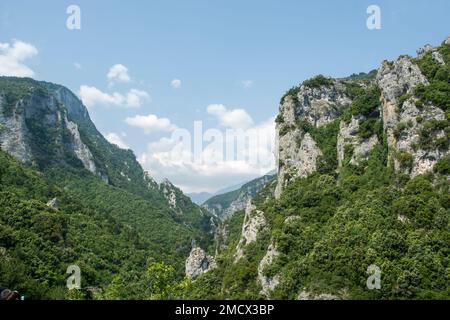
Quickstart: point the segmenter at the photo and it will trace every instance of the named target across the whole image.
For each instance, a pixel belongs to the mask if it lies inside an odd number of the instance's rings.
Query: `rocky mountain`
[[[180,274],[184,271],[184,262],[191,249],[191,241],[195,240],[206,249],[211,243],[215,226],[212,215],[205,210],[194,204],[177,188],[166,180],[159,185],[140,166],[131,150],[123,150],[108,142],[98,131],[90,119],[88,111],[79,99],[68,89],[60,85],[23,78],[0,77],[0,150],[13,156],[26,167],[40,175],[48,186],[57,190],[63,190],[65,197],[73,199],[73,203],[81,203],[84,210],[95,213],[99,217],[103,217],[105,223],[110,220],[139,235],[147,253],[147,259],[152,259],[173,265]],[[47,200],[40,196],[39,201],[46,203],[59,203],[59,199],[49,192]],[[5,247],[8,252],[16,249],[14,244],[1,242],[0,246]],[[14,227],[20,229],[16,224],[9,225],[8,220],[1,220],[4,227]],[[79,262],[92,269],[88,259]],[[100,282],[92,278],[88,285]],[[65,206],[70,206],[71,201],[66,201]],[[124,242],[136,240],[123,238]],[[26,196],[27,201],[35,198]],[[46,265],[53,272],[59,272]],[[51,205],[55,211],[59,209]],[[15,213],[20,214],[20,209]],[[18,189],[12,186],[12,190]]]
[[[340,79],[317,76],[288,91],[281,99],[280,112],[277,118],[278,176],[275,187],[269,184],[247,203],[246,208],[225,221],[220,230],[227,237],[217,237],[221,240],[216,257],[217,268],[199,277],[191,290],[193,298],[210,297],[232,299],[444,299],[449,297],[448,274],[450,263],[448,252],[450,221],[450,37],[437,47],[429,45],[419,49],[417,57],[402,56],[394,61],[384,61],[377,70]],[[374,289],[367,285],[374,268],[381,271],[381,288]]]
[[[236,212],[245,208],[248,201],[251,199],[273,179],[275,175],[270,173],[259,178],[253,180],[245,184],[241,187],[235,190],[214,196],[206,201],[202,206],[217,217],[223,220],[229,218]]]

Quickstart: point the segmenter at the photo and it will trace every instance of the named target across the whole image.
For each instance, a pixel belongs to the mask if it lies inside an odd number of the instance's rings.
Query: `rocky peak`
[[[335,119],[340,113],[342,109],[351,104],[351,99],[347,96],[345,84],[342,80],[327,78],[322,76],[318,76],[310,80],[305,81],[300,87],[291,90],[282,100],[280,108],[280,116],[284,120],[280,122],[286,125],[295,125],[299,119],[306,120],[312,125],[318,127],[323,126]]]
[[[417,62],[429,55],[434,61],[428,62],[436,64],[436,66],[446,64],[438,49],[427,45],[418,50],[418,59],[413,59],[404,55],[392,62],[385,61],[380,67],[377,78],[377,83],[381,90],[382,113],[383,125],[387,138],[390,157],[395,169],[406,173],[410,173],[414,176],[432,170],[435,164],[448,153],[448,148],[435,148],[421,143],[421,137],[431,124],[446,122],[445,112],[441,108],[429,103],[424,104],[416,95],[416,90],[420,85],[423,90],[430,86],[430,80],[422,72]],[[437,128],[431,132],[426,133],[433,135],[435,139],[446,139],[444,130]]]
[[[439,88],[439,84],[428,78],[422,71],[425,65],[433,64],[431,70],[440,70],[440,77],[448,73],[445,59],[448,59],[448,48],[442,48],[450,42],[448,37],[440,47],[424,46],[418,50],[418,59],[404,55],[393,61],[384,61],[377,71],[366,77],[355,76],[342,79],[332,79],[319,76],[304,82],[301,86],[292,89],[281,99],[280,112],[277,118],[278,170],[278,180],[274,195],[278,198],[289,181],[299,177],[306,177],[317,170],[319,161],[324,151],[315,139],[316,135],[309,134],[305,128],[312,127],[316,133],[338,118],[340,122],[336,145],[338,168],[343,164],[346,149],[352,151],[350,163],[356,165],[367,159],[370,152],[381,141],[382,131],[386,134],[389,152],[389,157],[394,164],[395,169],[415,175],[430,171],[438,161],[448,154],[448,123],[445,112],[445,106],[434,105],[429,101],[417,97],[416,92],[420,88],[423,96],[428,87]],[[374,88],[381,94],[379,106],[370,114],[364,113],[365,104],[370,102],[352,101],[360,96],[351,94],[355,87],[360,88],[353,92],[368,91]],[[439,147],[432,147],[430,141],[424,145],[422,140],[430,135],[439,142]],[[427,97],[427,99],[436,99],[436,93]],[[379,127],[375,126],[379,121],[383,122]],[[382,124],[382,129],[375,132],[375,128],[381,128]]]
[[[395,103],[397,98],[405,94],[411,93],[412,90],[419,84],[427,84],[428,82],[426,78],[422,73],[418,66],[412,62],[411,58],[407,56],[402,56],[394,62],[384,61],[378,71],[376,80],[378,85],[382,90],[382,100],[388,102]]]
[[[178,206],[177,201],[177,193],[181,191],[171,183],[168,179],[165,179],[161,182],[160,186],[160,190],[168,202],[170,207],[173,209],[178,209],[177,206]]]
[[[23,162],[29,162],[41,167],[47,166],[51,163],[74,163],[69,154],[80,161],[85,168],[95,174],[100,175],[96,167],[93,155],[82,139],[77,124],[69,120],[67,109],[43,83],[28,79],[1,77],[0,82],[0,122],[4,128],[0,133],[1,148]]]
[[[305,81],[299,88],[291,89],[283,99],[280,108],[280,113],[277,119],[277,136],[278,152],[277,156],[278,160],[278,182],[275,191],[275,196],[279,197],[286,184],[291,180],[298,177],[305,177],[317,170],[317,158],[323,154],[313,137],[309,133],[305,132],[301,125],[302,121],[316,128],[320,128],[330,123],[340,116],[345,108],[351,105],[352,101],[347,92],[346,82],[342,80],[326,78],[321,75],[310,80]]]

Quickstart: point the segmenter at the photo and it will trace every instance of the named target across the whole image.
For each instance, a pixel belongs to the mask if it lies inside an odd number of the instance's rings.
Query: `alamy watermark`
[[[367,9],[366,11],[369,16],[366,21],[366,25],[369,30],[380,30],[381,28],[381,8],[377,5],[370,5]]]
[[[81,270],[79,266],[75,265],[71,265],[67,268],[66,273],[71,275],[67,278],[66,285],[66,286],[69,290],[76,289],[81,289]]]
[[[72,30],[80,30],[81,28],[81,10],[79,6],[77,5],[71,5],[67,7],[66,12],[69,15],[66,21],[66,25],[67,29]]]
[[[275,132],[274,128],[262,127],[253,127],[246,129],[230,129],[221,130],[214,128],[203,130],[203,121],[194,121],[194,127],[193,134],[187,129],[178,128],[172,131],[171,137],[167,140],[168,147],[165,153],[167,161],[189,163],[195,165],[208,164],[212,164],[231,161],[243,162],[253,166],[269,167],[275,165]]]
[[[367,269],[367,274],[369,274],[369,276],[367,279],[366,284],[368,289],[371,290],[377,289],[377,290],[381,289],[381,270],[378,266],[373,264],[374,265],[370,265]]]

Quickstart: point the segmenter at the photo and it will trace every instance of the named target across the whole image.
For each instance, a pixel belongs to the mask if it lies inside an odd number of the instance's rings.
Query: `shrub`
[[[334,83],[332,79],[324,76],[323,75],[319,75],[303,82],[303,85],[312,88],[317,88],[323,86],[332,86]]]

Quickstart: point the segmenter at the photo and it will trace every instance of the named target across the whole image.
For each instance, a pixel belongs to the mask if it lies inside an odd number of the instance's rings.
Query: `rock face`
[[[351,150],[350,164],[357,165],[368,158],[369,153],[378,143],[382,143],[380,132],[373,132],[372,136],[367,137],[367,132],[363,135],[359,134],[363,123],[367,126],[368,121],[381,120],[386,137],[389,154],[389,161],[397,171],[405,172],[414,176],[431,170],[439,160],[449,154],[448,148],[432,148],[421,146],[420,135],[432,122],[447,122],[445,113],[441,108],[420,102],[414,95],[418,85],[427,86],[431,83],[422,72],[415,60],[408,56],[400,56],[397,60],[390,62],[384,61],[376,73],[376,77],[361,81],[349,78],[339,79],[323,78],[319,82],[316,78],[306,81],[300,86],[289,91],[281,101],[280,112],[277,119],[278,169],[278,180],[274,197],[279,198],[287,183],[293,179],[300,177],[306,177],[317,170],[318,159],[324,154],[314,137],[305,131],[305,123],[317,131],[342,115],[352,103],[347,85],[359,85],[362,89],[374,84],[381,93],[381,106],[376,115],[353,114],[349,121],[341,120],[336,146],[338,167],[342,167],[346,151]],[[433,59],[436,65],[445,65],[445,60],[439,49],[427,45],[417,50],[419,58]],[[448,129],[432,129],[431,139],[443,141],[448,138]],[[446,44],[450,41],[448,37],[445,42]]]
[[[178,210],[177,203],[176,187],[168,180],[166,178],[160,185],[160,189],[168,202],[170,207],[173,209]]]
[[[244,253],[244,248],[249,244],[256,241],[259,233],[266,225],[266,220],[263,211],[257,210],[250,200],[246,207],[244,221],[242,228],[241,238],[236,248],[235,258],[235,262],[239,261],[243,257]]]
[[[215,268],[216,264],[214,258],[206,254],[204,250],[198,247],[194,247],[191,251],[189,256],[186,261],[185,266],[185,274],[193,279],[197,278],[201,275]]]
[[[15,116],[5,116],[3,112],[0,112],[0,122],[2,126],[0,130],[0,146],[2,150],[4,150],[13,155],[22,162],[26,162],[31,160],[31,151],[28,144],[26,142],[26,138],[29,133],[25,121],[25,117]],[[0,111],[5,104],[6,104],[4,96],[0,96]],[[19,103],[14,106],[14,111],[22,107],[19,104]]]
[[[428,85],[429,83],[416,64],[408,57],[403,56],[392,63],[384,62],[379,69],[377,79],[377,83],[381,90],[382,96],[382,114],[384,129],[386,133],[389,150],[390,158],[394,163],[394,168],[398,171],[412,174],[414,176],[432,170],[437,161],[448,154],[448,150],[441,150],[436,148],[429,150],[423,150],[419,142],[419,135],[425,124],[429,121],[445,121],[445,114],[443,110],[437,107],[430,105],[421,106],[419,110],[418,106],[418,100],[412,94],[414,89],[420,84]],[[446,136],[443,130],[438,130],[433,133],[435,140]],[[405,101],[399,101],[399,98],[407,94],[411,95]],[[403,155],[403,159],[410,159],[406,165],[397,155]],[[423,54],[434,49],[428,46]]]
[[[36,163],[44,157],[48,155],[47,151],[54,151],[53,160],[59,159],[61,161],[68,160],[62,156],[68,151],[73,154],[83,165],[88,170],[95,174],[100,174],[96,167],[92,153],[86,145],[82,141],[76,124],[68,119],[67,111],[63,108],[58,100],[51,94],[42,90],[34,90],[32,86],[29,93],[16,101],[11,105],[8,104],[4,96],[0,98],[0,122],[4,128],[0,132],[1,148],[23,162],[27,162]],[[44,149],[46,144],[53,145],[51,149]],[[39,140],[45,138],[45,142]]]
[[[268,247],[266,254],[260,262],[258,269],[258,280],[262,288],[260,294],[267,298],[270,298],[270,294],[278,285],[280,281],[280,275],[276,275],[272,277],[267,277],[269,276],[264,275],[264,271],[267,266],[271,265],[280,253],[276,250],[276,246],[272,243]]]
[[[280,108],[280,113],[277,120],[278,165],[278,182],[275,191],[275,196],[278,198],[286,185],[290,180],[299,177],[304,177],[316,171],[317,159],[322,153],[314,139],[299,126],[299,121],[305,121],[309,124],[317,128],[323,127],[333,121],[341,114],[344,109],[350,105],[352,101],[346,93],[345,86],[343,82],[339,80],[329,80],[333,82],[327,84],[311,86],[312,85],[303,85],[299,87],[298,92],[287,96],[283,98]]]
[[[77,157],[83,164],[86,169],[95,174],[97,173],[97,169],[95,164],[93,155],[89,149],[82,141],[78,130],[78,126],[74,123],[65,118],[65,123],[66,127],[72,135],[73,139],[72,141],[71,148]]]
[[[249,182],[243,185],[240,189],[223,194],[215,196],[208,200],[203,206],[206,209],[217,217],[223,220],[229,218],[236,212],[245,208],[249,200],[250,200],[274,178],[274,174],[268,174]]]
[[[364,118],[363,116],[353,116],[350,122],[341,121],[340,128],[337,140],[337,146],[338,166],[341,167],[343,163],[345,155],[345,150],[347,146],[353,147],[353,152],[350,160],[350,164],[354,165],[358,165],[362,160],[367,160],[369,153],[373,148],[379,141],[376,135],[374,135],[368,139],[362,140],[358,135],[360,123]]]

